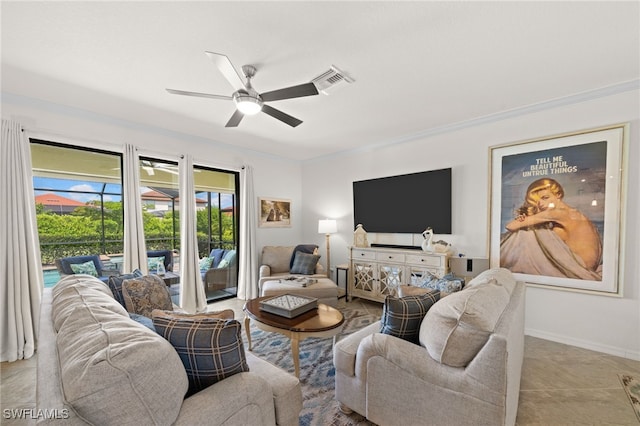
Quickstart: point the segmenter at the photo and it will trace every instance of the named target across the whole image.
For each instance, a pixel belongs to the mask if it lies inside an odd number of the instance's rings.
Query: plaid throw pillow
[[[305,253],[299,251],[296,252],[294,261],[289,273],[295,274],[299,274],[310,275],[314,274],[317,263],[320,257],[319,255],[316,255]]]
[[[381,321],[381,333],[395,336],[414,343],[418,344],[421,323],[430,307],[440,299],[440,292],[436,290],[422,295],[408,296],[399,298],[390,296],[386,296]]]
[[[154,310],[152,314],[153,323],[157,332],[171,343],[183,362],[189,382],[189,388],[186,397],[196,393],[205,388],[237,373],[249,371],[241,336],[241,326],[238,321],[230,319],[219,319],[219,313],[211,315],[205,314],[194,315],[178,314],[166,311]]]

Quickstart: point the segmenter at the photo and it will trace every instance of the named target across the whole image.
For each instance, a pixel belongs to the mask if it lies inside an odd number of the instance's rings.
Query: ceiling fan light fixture
[[[258,113],[262,110],[263,103],[262,100],[257,97],[246,94],[240,93],[236,93],[233,97],[235,103],[238,110],[245,115],[254,115]]]

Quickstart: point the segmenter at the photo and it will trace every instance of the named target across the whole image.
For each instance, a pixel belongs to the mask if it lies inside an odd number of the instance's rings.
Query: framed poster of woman
[[[620,274],[622,270],[620,251],[624,224],[625,154],[628,123],[597,129],[498,146],[490,148],[491,175],[490,180],[490,258],[492,267],[503,267],[512,271],[516,278],[532,284],[611,295],[621,295]]]

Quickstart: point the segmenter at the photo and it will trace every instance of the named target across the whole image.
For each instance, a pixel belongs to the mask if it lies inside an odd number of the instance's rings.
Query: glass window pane
[[[109,270],[116,270],[121,263],[123,248],[123,217],[121,171],[121,154],[84,149],[37,140],[31,140],[34,193],[45,286],[52,286],[59,280],[60,274],[55,265],[57,260],[69,257],[92,255],[100,256],[103,269],[102,276],[105,280]]]
[[[179,199],[179,175],[177,163],[167,161],[140,157],[140,193],[143,210],[143,219],[146,245],[148,251],[161,250],[179,250],[180,244]],[[176,257],[173,263],[173,271],[177,272],[179,264]]]

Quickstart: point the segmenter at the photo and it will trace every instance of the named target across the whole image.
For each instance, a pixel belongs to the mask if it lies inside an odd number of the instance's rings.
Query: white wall
[[[2,117],[19,121],[26,130],[28,136],[53,141],[122,152],[123,144],[130,143],[140,148],[140,153],[164,159],[177,160],[181,154],[191,153],[196,164],[237,171],[245,164],[251,165],[253,169],[256,201],[259,196],[287,198],[292,200],[293,219],[291,228],[273,229],[258,228],[256,240],[258,253],[263,245],[283,244],[288,246],[293,241],[299,241],[302,233],[302,222],[299,218],[302,210],[301,199],[300,164],[259,153],[236,149],[226,144],[163,130],[161,122],[157,128],[135,124],[135,116],[128,122],[50,103],[14,95],[2,94]]]
[[[418,139],[330,157],[307,162],[302,169],[304,217],[303,237],[324,247],[324,239],[316,233],[318,219],[326,216],[338,219],[339,234],[331,236],[331,264],[347,263],[348,247],[353,240],[352,182],[356,180],[453,167],[453,235],[436,236],[451,242],[459,251],[471,256],[488,257],[488,203],[489,147],[497,145],[625,122],[631,122],[629,144],[626,241],[621,250],[624,266],[621,283],[624,287],[624,294],[621,298],[534,287],[527,287],[526,320],[526,334],[640,360],[640,259],[638,247],[640,206],[638,164],[640,164],[639,129],[640,119],[639,90],[629,91],[567,105],[557,102],[542,110],[538,107],[496,120],[487,119],[481,124]],[[391,242],[405,244],[420,243],[421,236],[396,236]],[[393,195],[381,194],[381,202],[393,202]],[[416,196],[429,197],[428,188]],[[438,200],[433,200],[436,209]]]

